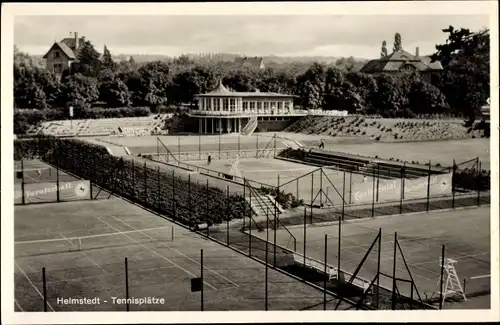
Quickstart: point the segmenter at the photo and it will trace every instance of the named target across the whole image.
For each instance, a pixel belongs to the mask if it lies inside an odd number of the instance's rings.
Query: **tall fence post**
[[[191,174],[189,174],[188,177],[188,203],[189,213],[192,214],[192,210],[191,199],[192,199],[191,194]]]
[[[277,233],[277,229],[278,227],[277,222],[279,210],[277,208],[278,201],[277,201],[280,194],[280,176],[278,173],[277,180],[277,192],[276,199],[274,203],[274,212],[275,216],[274,225],[274,253],[273,251],[274,257],[274,266],[276,266],[276,251]]]
[[[21,158],[21,188],[22,200],[22,204],[24,205],[26,204],[25,193],[25,187],[24,168],[24,158]],[[59,203],[59,185],[57,182],[57,200]]]
[[[349,176],[350,180],[349,178],[350,183],[349,188],[349,205],[353,204],[352,203],[352,171],[349,172],[350,178]]]
[[[323,199],[322,201],[323,189],[322,181],[323,177],[323,167],[321,167],[320,172],[320,193],[319,191],[320,199],[320,208],[323,207]]]
[[[379,242],[377,262],[377,284],[376,301],[376,305],[377,309],[379,309],[379,305],[380,289],[380,274],[381,254],[381,228],[379,228]]]
[[[218,155],[220,161],[221,158],[221,136],[219,133],[218,142]]]
[[[229,185],[227,185],[226,190],[226,227],[227,225],[226,240],[227,246],[231,245],[230,244],[229,229],[229,221],[230,217],[229,212]],[[244,202],[244,207],[246,204],[246,202]]]
[[[338,272],[340,272],[341,262],[341,246],[342,228],[342,222],[341,218],[339,218],[338,223],[338,245],[337,256],[338,254],[337,261],[337,268]]]
[[[326,303],[327,289],[326,291],[327,284],[327,280],[329,277],[327,270],[327,234],[325,234],[324,245],[324,274],[323,293],[323,310],[326,310]]]
[[[307,210],[308,209],[304,208],[304,215],[303,232],[303,265],[306,265],[306,243],[307,239],[306,234],[306,226]]]
[[[375,214],[375,210],[374,212],[375,206],[375,181],[376,175],[375,177],[375,172],[373,169],[372,176],[372,180],[373,178],[372,185],[372,202],[371,217],[374,218]]]
[[[244,176],[243,181],[243,196],[245,204],[244,203],[243,210],[243,231],[245,228],[246,210],[247,203],[246,198],[246,179]],[[250,211],[252,211],[252,207],[250,205]],[[251,202],[250,203],[251,205]]]
[[[265,311],[269,310],[268,309],[268,253],[269,233],[269,208],[267,208],[266,211],[266,231],[265,258]]]
[[[43,294],[43,304],[44,312],[47,312],[47,304],[48,306],[47,300],[47,296],[46,279],[46,271],[45,267],[42,267],[42,276]]]
[[[313,209],[314,191],[314,173],[315,172],[311,173],[311,188],[310,195],[311,199],[310,208],[311,222],[312,224]]]
[[[477,192],[477,204],[478,206],[480,205],[480,201],[481,183],[481,163],[482,162],[478,161],[477,178],[476,176],[477,182],[476,180]]]
[[[277,136],[275,132],[274,137],[274,158],[276,158],[276,148],[277,150],[276,145],[276,138]]]
[[[345,213],[345,175],[345,170],[343,173],[343,182],[342,199],[342,211],[341,220],[344,221]]]
[[[210,236],[209,225],[210,227],[209,222],[210,213],[209,210],[209,181],[207,178],[206,183],[206,219],[207,229],[206,234],[208,238]]]
[[[260,135],[256,134],[256,157],[258,160],[259,156],[259,136]]]
[[[201,249],[200,265],[201,271],[200,269],[201,279],[201,311],[204,311],[204,275],[203,256],[203,249]]]
[[[178,143],[177,148],[178,146],[178,160],[180,163],[181,159],[180,144],[180,136],[177,136]]]
[[[396,308],[396,259],[397,239],[397,232],[395,232],[394,237],[394,243],[393,262],[393,272],[392,276],[393,280],[392,287],[392,300],[391,298],[392,304],[392,310],[395,310]]]
[[[238,156],[240,153],[240,136],[242,135],[238,134]]]
[[[128,311],[130,310],[129,301],[128,303],[129,295],[129,289],[128,272],[128,259],[129,258],[125,257],[125,287],[126,305],[126,311]]]
[[[376,202],[379,202],[379,191],[380,175],[380,164],[377,164],[377,183],[376,187],[377,185],[376,192]]]
[[[441,310],[443,306],[443,283],[444,277],[445,259],[445,245],[442,246],[441,262],[441,266],[440,283],[440,294],[439,309]]]
[[[148,163],[144,162],[144,198],[145,202],[143,203],[147,204],[148,203],[147,192],[147,164]]]
[[[403,165],[403,170],[402,187],[402,198],[404,201],[405,197],[405,186],[406,170],[406,162],[404,162]]]
[[[160,167],[158,165],[157,172],[157,179],[158,193],[158,197],[157,199],[158,203],[158,207],[161,209],[163,205],[163,200],[162,202],[163,197],[161,191],[160,171]]]
[[[401,184],[400,189],[400,209],[399,213],[402,214],[403,210],[403,205],[404,187],[404,168],[401,168],[400,173]]]
[[[456,166],[455,159],[453,159],[452,172],[452,207],[454,210],[455,206],[455,193],[456,189],[455,187],[456,181],[455,174]]]
[[[427,213],[430,209],[430,190],[431,172],[431,161],[429,160],[428,178],[427,181],[427,200],[426,205]]]
[[[252,211],[250,211],[249,224],[249,228],[248,226],[249,232],[248,240],[249,248],[249,256],[251,256],[252,244],[252,234],[251,236],[252,221],[253,217],[252,216]],[[251,206],[252,198],[252,193],[250,190],[249,195],[249,200]]]
[[[136,192],[135,183],[136,179],[135,166],[135,159],[132,159],[132,192],[132,199],[135,200],[136,198]]]
[[[299,178],[297,178],[296,181],[296,199],[299,200]]]
[[[59,160],[59,154],[57,158],[58,162],[56,164],[56,194],[57,202],[60,202],[60,177]],[[24,176],[23,178],[23,183],[24,181]],[[24,189],[23,190],[24,192]]]
[[[198,135],[198,141],[199,139],[198,143],[199,159],[200,161],[201,159],[201,135]]]

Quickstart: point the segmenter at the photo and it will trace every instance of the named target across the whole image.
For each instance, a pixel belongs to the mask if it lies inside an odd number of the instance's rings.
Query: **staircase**
[[[265,216],[269,208],[269,215],[273,215],[276,208],[278,215],[284,211],[281,205],[272,198],[272,196],[262,194],[253,189],[251,189],[245,196],[245,200],[249,203],[254,213],[258,216]]]
[[[352,172],[370,176],[376,174],[382,179],[392,179],[401,177],[401,170],[404,166],[404,177],[410,179],[428,176],[429,172],[428,166],[423,166],[403,164],[398,162],[383,161],[369,157],[360,157],[342,153],[311,149],[309,152],[306,152],[303,160],[308,163],[318,166],[333,166],[337,168],[341,171]],[[443,172],[437,169],[431,169],[431,174],[442,174]]]
[[[252,116],[244,127],[241,132],[242,135],[250,135],[254,132],[257,127],[258,123],[258,116]]]
[[[280,137],[276,137],[288,148],[290,148],[294,150],[302,149],[303,147],[303,145],[299,142],[296,140],[289,139]]]

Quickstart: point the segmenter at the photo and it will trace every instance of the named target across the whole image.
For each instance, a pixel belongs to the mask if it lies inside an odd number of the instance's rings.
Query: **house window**
[[[248,102],[244,101],[242,104],[242,107],[243,111],[247,111],[248,109]]]
[[[264,104],[263,107],[264,111],[268,111],[269,109],[270,103],[267,101],[266,101],[262,104]]]
[[[214,111],[220,111],[220,100],[218,98],[214,98],[213,101],[214,107]]]
[[[54,58],[56,59],[60,57],[60,52],[59,51],[55,51],[54,54]]]
[[[228,98],[224,98],[223,101],[223,111],[229,111],[229,100]]]
[[[236,105],[236,100],[234,98],[230,98],[230,111],[233,112],[235,111]]]
[[[53,64],[53,69],[55,73],[61,73],[63,69],[62,64],[56,63],[57,64]]]
[[[408,72],[415,71],[415,67],[413,65],[409,64],[406,64],[402,66],[400,70],[403,71]]]

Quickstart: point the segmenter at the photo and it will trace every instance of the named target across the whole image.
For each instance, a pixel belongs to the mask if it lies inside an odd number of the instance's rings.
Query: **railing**
[[[277,205],[278,203],[277,201],[273,204],[275,204],[274,209],[269,208],[269,206],[264,202],[262,202],[266,207],[266,217],[268,221],[270,221],[268,212],[271,212],[271,214],[275,219],[277,224],[272,223],[275,231],[276,231],[278,227],[278,225],[281,225],[282,229],[286,230],[289,235],[290,235],[290,239],[287,244],[287,247],[291,239],[293,241],[294,253],[296,250],[296,242],[297,242],[296,238],[284,224],[279,217],[278,212],[279,210]],[[245,185],[250,191],[250,193],[253,193],[254,197],[256,197],[261,209],[263,209],[262,205],[259,201],[259,199],[262,201],[256,189],[245,179]],[[275,210],[277,211],[272,211]]]
[[[295,116],[304,116],[308,115],[315,116],[333,116],[344,117],[349,115],[347,111],[327,110],[307,110],[295,109],[291,110],[285,109],[278,109],[271,111],[254,110],[238,111],[208,111],[195,109],[189,111],[189,115],[214,116],[250,116],[254,115],[265,116],[288,115]]]

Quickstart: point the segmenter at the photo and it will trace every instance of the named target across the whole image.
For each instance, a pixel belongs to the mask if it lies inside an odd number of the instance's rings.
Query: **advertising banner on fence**
[[[53,182],[47,182],[45,183],[28,183],[24,184],[24,195],[25,203],[38,203],[57,202],[57,183]],[[87,180],[77,180],[79,181],[65,182],[59,182],[59,199],[62,201],[73,201],[90,199],[90,182]],[[14,190],[14,200],[15,204],[22,204],[23,190],[22,185],[17,183]]]
[[[382,179],[376,180],[370,179],[364,182],[356,183],[352,183],[352,204],[371,203],[374,197],[375,202],[391,202],[398,201],[402,198],[404,200],[427,199],[428,190],[430,197],[452,195],[452,173],[446,173],[448,174],[433,175],[430,177],[424,177],[413,179]],[[400,190],[404,185],[404,193]]]

